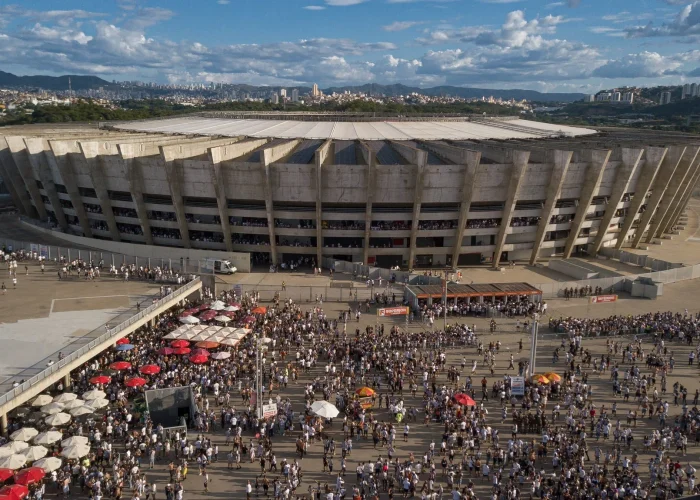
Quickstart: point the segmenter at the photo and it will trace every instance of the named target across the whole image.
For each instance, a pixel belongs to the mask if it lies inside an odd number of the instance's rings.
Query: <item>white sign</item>
[[[511,377],[511,391],[512,395],[517,396],[524,396],[525,392],[525,377]]]
[[[263,408],[263,418],[265,419],[269,418],[274,417],[276,416],[278,412],[277,408],[277,404],[266,404],[268,405],[263,405],[262,410]]]

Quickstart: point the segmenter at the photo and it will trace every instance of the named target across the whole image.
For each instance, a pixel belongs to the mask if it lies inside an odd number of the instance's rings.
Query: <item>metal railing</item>
[[[148,307],[137,314],[132,316],[81,348],[71,353],[64,358],[56,362],[28,380],[4,394],[0,398],[0,407],[8,403],[25,391],[51,375],[59,371],[85,354],[89,352],[110,339],[118,337],[121,332],[138,321],[149,315],[169,301],[180,296],[185,295],[189,292],[200,282],[200,278],[195,278],[170,294],[160,299]]]

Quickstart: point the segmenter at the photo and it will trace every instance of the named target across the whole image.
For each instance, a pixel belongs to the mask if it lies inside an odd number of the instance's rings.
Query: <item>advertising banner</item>
[[[601,295],[599,296],[594,296],[590,297],[590,303],[609,303],[616,302],[619,296],[615,295]]]
[[[48,246],[44,245],[40,245],[39,250],[39,255],[43,258],[47,259],[49,257]]]
[[[524,396],[525,392],[525,377],[511,377],[511,391],[512,395],[519,396]]]
[[[278,412],[277,409],[277,404],[266,404],[268,405],[263,405],[263,417],[264,419],[271,418],[276,416]]]
[[[377,316],[381,317],[400,316],[409,314],[409,307],[393,307],[391,308],[381,308],[377,310]]]

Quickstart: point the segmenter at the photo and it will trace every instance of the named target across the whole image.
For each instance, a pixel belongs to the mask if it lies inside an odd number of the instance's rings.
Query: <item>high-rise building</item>
[[[279,93],[280,98],[285,99],[287,95],[287,93],[286,89],[282,88]]]
[[[297,89],[292,89],[291,98],[292,102],[298,102],[299,100],[299,90]]]
[[[621,100],[621,93],[619,92],[615,92],[612,94],[612,98],[611,100],[615,102],[620,102]]]
[[[315,83],[314,82],[312,89],[312,95],[313,97],[317,97],[319,94],[319,89],[317,84]]]
[[[690,94],[692,97],[696,97],[700,96],[700,85],[699,85],[696,83],[692,83],[690,87]]]
[[[590,95],[586,95],[584,99],[584,102],[594,102],[596,97],[595,94],[588,94]]]
[[[628,104],[632,104],[634,102],[635,94],[632,92],[627,92],[622,95],[622,101]]]
[[[683,85],[681,98],[684,99],[692,96],[691,89],[691,84],[687,83]]]
[[[661,92],[659,103],[660,105],[664,105],[672,103],[671,102],[671,92],[669,91],[663,91],[665,92]]]
[[[272,95],[272,103],[275,104],[279,104],[280,98],[279,100],[279,95],[276,93]]]

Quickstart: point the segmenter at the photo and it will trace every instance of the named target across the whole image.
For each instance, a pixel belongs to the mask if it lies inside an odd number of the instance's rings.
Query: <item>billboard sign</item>
[[[615,295],[601,295],[599,296],[594,296],[590,297],[590,303],[596,304],[597,303],[609,303],[616,302],[619,296]]]
[[[381,317],[400,316],[409,314],[409,307],[393,307],[391,308],[381,308],[377,310],[377,316]]]
[[[517,377],[511,377],[511,394],[515,396],[525,396],[525,377]]]
[[[264,419],[271,418],[276,416],[278,412],[277,409],[277,404],[266,404],[268,405],[263,405],[262,410],[263,408],[263,417]]]

